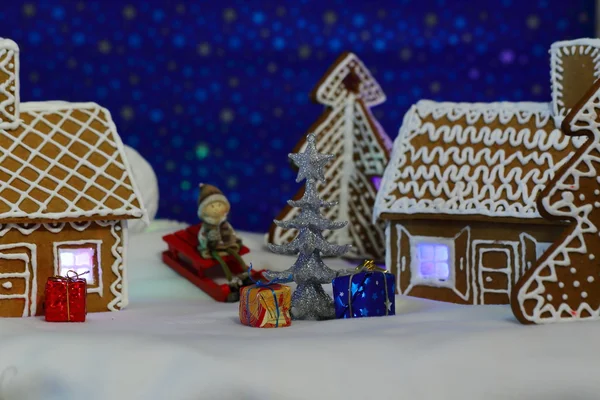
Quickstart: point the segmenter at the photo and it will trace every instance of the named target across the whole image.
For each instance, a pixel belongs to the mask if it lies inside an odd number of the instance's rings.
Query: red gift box
[[[48,278],[45,289],[45,320],[49,322],[85,322],[87,312],[86,307],[87,281],[75,274],[75,277],[66,276],[68,277],[57,276]]]

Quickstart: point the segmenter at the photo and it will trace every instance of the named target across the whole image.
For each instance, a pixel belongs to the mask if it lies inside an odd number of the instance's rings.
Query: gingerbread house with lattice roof
[[[124,148],[108,111],[93,103],[42,102],[21,103],[19,99],[19,47],[12,41],[0,38],[0,317],[43,315],[44,288],[48,277],[64,274],[70,270],[80,273],[87,272],[87,307],[89,312],[120,310],[127,304],[127,288],[125,259],[126,241],[126,220],[145,217],[144,209],[124,153]]]
[[[386,170],[376,201],[374,218],[386,221],[386,266],[397,276],[397,288],[401,294],[466,304],[506,304],[517,281],[559,236],[565,228],[563,221],[548,221],[538,213],[536,198],[557,171],[582,145],[585,138],[572,138],[563,134],[560,128],[561,121],[600,74],[600,40],[582,39],[555,43],[551,48],[552,103],[442,103],[422,100],[408,110],[393,149],[392,159]]]

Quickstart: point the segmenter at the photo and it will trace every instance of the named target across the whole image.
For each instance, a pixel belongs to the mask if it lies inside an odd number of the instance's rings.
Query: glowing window
[[[88,284],[94,284],[95,278],[94,268],[96,264],[95,261],[96,248],[67,248],[63,247],[58,249],[60,273],[61,276],[67,276],[68,271],[74,271],[79,275],[87,273],[81,277],[85,278]]]
[[[450,275],[450,263],[449,259],[450,251],[449,246],[443,244],[433,243],[419,243],[417,247],[419,255],[419,267],[418,272],[423,279],[427,279],[445,281],[449,279]]]

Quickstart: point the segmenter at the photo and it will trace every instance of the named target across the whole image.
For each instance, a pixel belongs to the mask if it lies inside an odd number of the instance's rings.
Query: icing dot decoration
[[[567,300],[568,299],[568,295],[567,294],[563,294],[562,297],[563,300]]]
[[[570,273],[573,274],[575,274],[577,272],[576,269],[577,268],[571,267],[570,269]]]
[[[586,298],[588,297],[588,293],[584,291],[584,292],[581,293],[581,297],[585,299]]]
[[[588,258],[591,260],[594,260],[595,259],[595,255],[593,254],[589,254]]]
[[[591,283],[594,282],[594,277],[592,276],[588,276],[587,281],[587,282]]]
[[[578,281],[574,281],[573,284],[574,287],[578,287],[580,286],[580,282]]]

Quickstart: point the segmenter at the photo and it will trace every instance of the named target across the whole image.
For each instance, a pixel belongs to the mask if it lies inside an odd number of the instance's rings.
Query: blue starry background
[[[394,139],[408,106],[422,98],[453,101],[550,101],[548,49],[552,41],[593,36],[595,8],[592,0],[494,0],[482,1],[440,0],[359,0],[229,1],[50,1],[5,1],[0,9],[0,36],[15,39],[21,47],[21,96],[24,101],[43,100],[95,101],[110,109],[125,143],[137,149],[153,166],[159,178],[161,200],[159,217],[195,222],[197,183],[206,182],[220,186],[232,203],[231,218],[236,229],[266,231],[272,219],[299,187],[286,156],[322,112],[322,106],[310,103],[308,94],[340,52],[348,50],[359,54],[387,93],[388,101],[372,110],[390,136]]]

